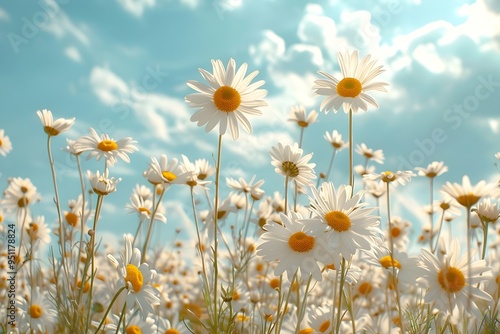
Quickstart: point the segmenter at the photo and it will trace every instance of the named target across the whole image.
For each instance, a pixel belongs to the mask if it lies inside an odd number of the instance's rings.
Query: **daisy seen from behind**
[[[386,87],[388,83],[373,81],[374,78],[383,72],[382,65],[377,65],[377,61],[372,59],[369,54],[360,60],[357,50],[352,52],[338,53],[338,59],[341,71],[342,79],[337,79],[332,75],[321,71],[318,73],[326,79],[317,79],[313,87],[314,95],[326,96],[321,104],[320,109],[328,113],[331,108],[336,112],[341,108],[347,113],[351,110],[356,113],[360,110],[367,111],[369,104],[376,108],[379,107],[377,103],[367,92],[374,90],[383,92],[387,92]]]
[[[261,115],[259,108],[267,106],[267,103],[262,99],[267,95],[267,91],[263,89],[258,89],[265,83],[262,80],[252,83],[251,82],[259,72],[255,71],[246,76],[247,64],[245,63],[236,70],[236,62],[231,58],[225,68],[221,60],[212,60],[213,74],[203,69],[199,69],[200,74],[208,83],[208,85],[192,80],[188,81],[187,85],[198,92],[186,96],[185,100],[190,107],[199,109],[196,113],[192,115],[191,121],[196,122],[198,126],[205,126],[206,132],[211,132],[218,124],[219,128],[219,135],[223,135],[228,131],[228,127],[231,132],[233,139],[237,140],[239,136],[239,126],[242,125],[247,132],[252,133],[252,127],[246,115]]]
[[[45,133],[50,136],[56,136],[70,129],[73,125],[75,121],[74,117],[69,119],[59,118],[54,121],[53,116],[51,111],[46,109],[41,110],[43,111],[37,110],[37,114],[44,128]]]
[[[299,270],[302,277],[306,277],[310,274],[318,281],[322,281],[322,273],[318,261],[322,263],[328,263],[333,262],[333,257],[329,255],[326,247],[325,232],[324,234],[325,226],[318,221],[304,223],[300,214],[291,211],[289,215],[280,214],[282,224],[273,223],[269,223],[265,225],[266,232],[261,235],[262,243],[257,246],[258,255],[261,255],[267,261],[273,261],[278,260],[279,262],[274,271],[274,275],[278,276],[286,271],[290,282],[295,272]]]
[[[342,185],[336,190],[332,182],[325,182],[318,190],[312,186],[313,197],[310,200],[310,209],[313,213],[313,217],[305,220],[311,222],[317,220],[323,223],[328,239],[329,250],[337,256],[341,254],[344,258],[348,259],[355,254],[357,250],[370,250],[374,244],[379,244],[381,239],[382,234],[378,217],[371,215],[373,208],[366,208],[366,203],[361,203],[363,192],[352,195],[352,188],[346,185]]]
[[[130,137],[128,137],[118,140],[111,139],[106,133],[99,136],[93,128],[90,128],[90,136],[83,136],[77,139],[73,146],[73,150],[78,153],[89,152],[87,159],[88,160],[94,157],[98,160],[105,158],[107,165],[112,166],[117,162],[119,158],[128,163],[131,161],[128,155],[139,149],[136,146],[137,142]]]
[[[466,174],[462,179],[462,185],[455,183],[448,182],[443,186],[442,191],[445,194],[455,199],[458,203],[464,207],[469,208],[473,205],[477,203],[481,198],[485,196],[492,195],[494,189],[494,185],[488,184],[483,180],[474,186],[472,186],[469,178]]]

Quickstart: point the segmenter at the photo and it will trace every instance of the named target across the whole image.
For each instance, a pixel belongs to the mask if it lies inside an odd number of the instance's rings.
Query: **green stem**
[[[157,211],[161,202],[166,189],[164,186],[157,202],[155,204],[153,196],[153,200],[154,209],[151,215],[150,221],[146,238],[141,256],[141,263],[145,263],[146,261],[146,255],[148,247],[151,237],[154,224],[154,220]],[[155,188],[153,191],[153,195],[154,197],[156,193],[156,189]]]
[[[431,177],[430,180],[430,234],[429,236],[430,250],[432,253],[433,245],[433,214],[434,210],[433,205],[433,185],[434,177]]]
[[[104,323],[107,318],[107,316],[116,300],[121,293],[126,287],[123,287],[119,289],[111,301],[111,302],[106,311],[97,329],[94,334],[98,334],[100,329]]]
[[[334,148],[329,164],[328,170],[327,173],[325,180],[325,182],[328,182],[329,180],[330,175],[333,167],[334,161],[336,155],[337,149]]]
[[[218,324],[219,320],[218,309],[218,270],[219,272],[218,263],[218,220],[219,198],[219,187],[221,159],[222,143],[222,135],[219,135],[218,144],[217,160],[215,182],[215,192],[214,215],[214,279],[214,315],[214,320],[215,334],[217,334],[219,325]]]
[[[352,189],[352,193],[354,193],[354,184],[353,163],[353,112],[351,108],[349,111],[349,125],[348,123],[349,129],[349,185],[350,185]]]

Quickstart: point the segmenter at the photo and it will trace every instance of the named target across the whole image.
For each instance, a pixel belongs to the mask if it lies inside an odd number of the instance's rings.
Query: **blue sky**
[[[491,181],[499,178],[494,156],[500,149],[500,6],[496,0],[461,1],[345,1],[335,0],[314,2],[266,0],[126,0],[104,1],[39,0],[1,3],[0,8],[0,126],[13,142],[13,151],[0,161],[2,190],[8,177],[29,177],[43,195],[44,206],[34,207],[34,214],[54,215],[50,207],[52,191],[43,130],[36,115],[36,110],[48,108],[58,117],[77,117],[76,126],[53,142],[64,204],[78,193],[75,165],[58,149],[66,144],[64,139],[87,135],[89,126],[116,139],[131,136],[139,142],[140,151],[132,155],[130,165],[120,162],[111,170],[114,176],[123,178],[118,192],[109,197],[100,230],[120,232],[135,230],[136,221],[123,209],[135,184],[146,184],[141,175],[152,155],[211,159],[216,150],[216,133],[207,134],[188,119],[192,113],[183,98],[192,91],[185,85],[188,80],[202,80],[197,68],[211,69],[210,60],[235,58],[237,65],[247,61],[250,70],[260,70],[258,78],[266,81],[268,107],[263,110],[263,116],[251,118],[255,133],[243,136],[236,142],[225,136],[222,168],[225,176],[266,178],[265,190],[270,194],[282,188],[282,179],[274,174],[268,151],[278,142],[291,143],[298,140],[298,128],[287,121],[290,107],[299,104],[318,110],[321,99],[312,97],[311,88],[319,70],[338,74],[337,51],[358,49],[363,56],[370,53],[384,64],[386,72],[380,77],[390,84],[389,94],[374,94],[381,108],[354,116],[354,143],[385,151],[386,163],[378,171],[407,169],[442,160],[450,169],[438,182],[438,186],[447,180],[459,183],[463,175],[469,175],[473,184],[483,179]],[[347,137],[347,117],[343,113],[319,115],[319,121],[306,129],[304,151],[313,153],[318,172],[326,170],[331,151],[323,136],[325,131],[337,130]],[[396,200],[395,213],[411,212],[407,219],[417,224],[417,204],[427,204],[426,180],[414,179],[410,185],[397,191],[406,201]],[[182,213],[190,214],[187,190],[179,188],[166,193],[168,225],[164,228],[190,228]],[[334,183],[347,183],[347,150],[337,155]],[[84,169],[96,169],[101,165],[88,162]],[[355,163],[362,163],[362,158],[355,156]]]

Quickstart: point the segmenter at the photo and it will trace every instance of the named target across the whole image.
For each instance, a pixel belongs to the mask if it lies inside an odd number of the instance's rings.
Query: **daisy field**
[[[0,109],[0,254],[0,328],[2,333],[494,333],[499,331],[500,264],[499,259],[500,133],[500,6],[492,0],[460,1],[452,3],[409,0],[288,2],[277,0],[85,1],[42,0],[28,4],[0,3]]]

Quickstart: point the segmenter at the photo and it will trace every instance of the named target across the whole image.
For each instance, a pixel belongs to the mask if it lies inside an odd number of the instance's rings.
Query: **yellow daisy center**
[[[449,209],[450,208],[450,204],[445,202],[444,202],[440,204],[440,208],[444,211]]]
[[[455,267],[450,267],[447,269],[441,270],[438,275],[438,281],[442,288],[448,292],[454,293],[460,291],[465,285],[465,279],[464,275],[461,270]]]
[[[401,267],[400,263],[395,259],[393,257],[391,262],[391,256],[389,255],[386,256],[382,257],[380,260],[381,265],[385,268],[387,269],[392,266],[397,268],[400,269]]]
[[[373,289],[373,285],[369,282],[363,282],[358,288],[358,292],[362,295],[366,296],[369,294],[370,294]]]
[[[142,334],[142,333],[141,329],[137,326],[135,325],[131,325],[133,326],[128,326],[125,331],[126,334]]]
[[[58,130],[54,128],[49,126],[45,126],[44,129],[45,133],[49,135],[50,136],[56,136],[60,133],[59,132]]]
[[[139,207],[138,210],[140,213],[145,213],[149,215],[151,214],[151,211],[148,209],[144,207]]]
[[[181,333],[177,330],[172,328],[171,329],[167,329],[164,334],[179,334]]]
[[[314,332],[314,329],[310,328],[306,328],[301,330],[300,329],[299,334],[309,334]]]
[[[339,232],[343,232],[349,230],[351,226],[351,221],[349,217],[345,214],[339,211],[331,211],[325,214],[325,219],[330,227],[336,231]]]
[[[298,120],[298,124],[299,126],[304,128],[308,126],[309,124],[308,122],[300,120],[299,122]]]
[[[392,182],[396,180],[396,176],[393,172],[389,171],[386,171],[381,173],[381,177],[382,181],[388,183]]]
[[[426,176],[430,178],[433,178],[437,176],[437,173],[433,171],[430,171],[426,173]]]
[[[118,149],[118,145],[115,141],[111,140],[104,140],[100,142],[99,142],[97,146],[97,147],[99,150],[107,152],[112,151]]]
[[[289,237],[288,243],[291,249],[297,252],[306,252],[311,250],[314,246],[315,242],[315,238],[304,233],[299,231],[300,232],[296,232]]]
[[[325,264],[325,268],[329,270],[336,270],[335,265],[334,263],[326,265]]]
[[[279,288],[280,282],[278,278],[273,278],[269,283],[272,289],[276,289],[275,290]]]
[[[327,320],[325,321],[319,326],[318,330],[321,332],[326,332],[326,331],[330,326],[330,322],[331,321]]]
[[[170,182],[174,181],[177,177],[176,174],[173,173],[169,171],[162,171],[162,176]]]
[[[27,198],[23,197],[18,200],[18,207],[21,208],[25,207],[29,204],[29,200]]]
[[[401,233],[401,229],[398,227],[392,227],[391,230],[391,235],[393,238],[397,238]]]
[[[286,162],[282,162],[282,169],[286,176],[291,177],[297,177],[299,174],[299,169],[296,164],[290,161],[284,161]]]
[[[0,148],[2,145],[2,140],[0,138]]]
[[[28,192],[28,188],[24,186],[21,186],[20,188],[23,193],[27,193]]]
[[[476,203],[480,198],[480,196],[477,196],[471,193],[466,195],[461,195],[456,198],[457,202],[463,206],[466,207],[470,207]]]
[[[132,264],[128,264],[126,267],[126,273],[125,281],[131,284],[133,289],[135,292],[139,292],[141,290],[143,283],[143,276],[141,272],[138,268],[138,267]]]
[[[360,94],[362,90],[362,86],[359,80],[355,78],[346,77],[341,80],[340,81],[337,86],[337,92],[340,96],[345,97],[355,98],[356,97]]]
[[[214,103],[218,110],[226,112],[232,112],[236,110],[240,106],[241,102],[241,97],[238,91],[232,87],[228,86],[222,86],[216,90],[213,96]]]
[[[42,309],[39,305],[33,304],[30,307],[29,311],[30,317],[36,319],[41,317],[43,313]]]
[[[75,213],[69,212],[65,215],[65,218],[68,224],[74,227],[76,226],[78,222],[78,218],[79,218]]]

